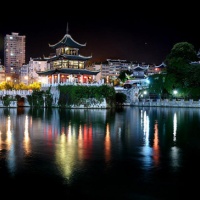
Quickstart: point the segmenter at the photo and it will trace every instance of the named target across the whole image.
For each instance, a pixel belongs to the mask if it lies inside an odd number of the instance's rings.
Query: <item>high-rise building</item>
[[[4,59],[5,73],[13,75],[16,75],[13,77],[17,77],[20,73],[20,70],[23,65],[24,63],[25,65],[25,50],[26,36],[20,36],[19,33],[12,32],[12,34],[11,35],[7,34],[4,38]]]
[[[6,80],[5,73],[5,69],[3,65],[2,66],[0,62],[0,82],[2,82]]]

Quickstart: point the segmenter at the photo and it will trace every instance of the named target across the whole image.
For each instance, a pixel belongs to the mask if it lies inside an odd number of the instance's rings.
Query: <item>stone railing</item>
[[[32,93],[32,91],[30,90],[0,90],[0,96],[10,95],[14,96],[18,95],[22,96],[31,95]]]
[[[173,100],[166,99],[162,100],[158,99],[154,101],[151,99],[147,101],[148,100],[143,99],[142,101],[138,101],[132,102],[128,105],[133,106],[147,106],[152,107],[150,106],[159,107],[191,107],[200,108],[200,100],[196,101],[192,100],[194,99],[186,100],[179,100],[171,99]]]
[[[41,86],[41,89],[46,88],[52,87],[56,87],[60,85],[62,86],[63,85],[71,85],[78,86],[76,85],[87,86],[100,86],[104,84],[102,83],[82,83],[70,82],[66,82],[64,83],[60,83],[46,84],[43,83]]]

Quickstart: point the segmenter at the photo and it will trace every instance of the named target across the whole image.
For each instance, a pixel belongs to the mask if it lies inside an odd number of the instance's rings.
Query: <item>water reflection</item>
[[[14,173],[16,165],[16,158],[14,145],[13,138],[13,133],[11,131],[11,126],[12,122],[10,116],[8,116],[7,119],[6,126],[7,130],[6,135],[5,145],[7,146],[6,148],[8,153],[8,157],[7,161],[8,163],[8,167],[12,175],[12,173]]]
[[[111,156],[111,142],[110,133],[110,129],[109,124],[106,124],[106,128],[105,139],[105,160],[107,164],[110,160]]]
[[[29,132],[29,130],[28,117],[26,114],[25,119],[25,121],[24,126],[25,124],[24,131],[24,150],[26,155],[29,155],[31,152],[31,146]]]
[[[55,158],[56,162],[59,167],[61,171],[61,172],[67,181],[70,181],[70,177],[71,177],[75,168],[75,164],[77,163],[76,157],[77,159],[79,156],[77,150],[77,143],[76,141],[71,134],[69,131],[67,136],[63,133],[60,135],[58,139],[59,145],[56,146],[55,154]]]
[[[154,126],[154,133],[153,148],[153,158],[154,164],[156,167],[159,166],[160,160],[160,156],[159,141],[159,137],[158,135],[159,131],[158,126],[158,122],[156,119]]]
[[[92,191],[97,191],[101,188],[107,195],[108,191],[104,188],[109,188],[109,193],[114,190],[116,193],[135,190],[137,193],[141,193],[141,185],[163,187],[161,191],[166,195],[168,189],[174,190],[174,183],[181,183],[180,174],[185,173],[192,157],[200,152],[200,111],[196,109],[178,108],[150,108],[128,107],[121,110],[93,109],[35,109],[25,108],[20,110],[14,109],[0,109],[0,174],[2,168],[10,177],[20,177],[19,174],[28,174],[31,182],[31,174],[44,177],[55,176],[65,186],[72,186],[77,184],[81,187],[89,191],[88,185],[92,186]],[[106,180],[103,185],[99,185],[95,180]],[[166,190],[166,181],[170,183]],[[161,180],[164,174],[165,179]],[[146,193],[152,193],[147,190]]]
[[[174,113],[173,122],[173,141],[176,142],[176,138],[177,126],[177,115],[178,114]]]

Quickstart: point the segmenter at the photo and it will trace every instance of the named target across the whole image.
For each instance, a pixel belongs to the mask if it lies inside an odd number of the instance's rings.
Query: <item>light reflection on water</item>
[[[0,176],[4,177],[3,181],[13,181],[17,183],[22,179],[23,173],[27,175],[23,177],[31,186],[36,178],[40,176],[41,184],[51,185],[55,190],[59,188],[54,184],[58,182],[66,190],[78,191],[77,194],[70,194],[74,197],[79,194],[94,197],[96,192],[101,193],[100,197],[106,194],[112,197],[121,197],[125,198],[139,196],[155,198],[165,196],[169,197],[178,196],[183,183],[187,186],[186,182],[184,182],[182,176],[190,177],[186,171],[192,167],[187,163],[192,162],[194,151],[199,157],[200,149],[200,113],[197,109],[177,108],[141,108],[127,107],[121,110],[93,109],[71,109],[73,110],[47,109],[41,110],[25,108],[20,110],[14,109],[0,109]],[[199,172],[192,171],[192,174],[199,175]],[[159,192],[153,188],[158,186]],[[141,190],[141,185],[147,189]],[[194,126],[196,131],[192,132]],[[109,192],[106,188],[110,188]]]

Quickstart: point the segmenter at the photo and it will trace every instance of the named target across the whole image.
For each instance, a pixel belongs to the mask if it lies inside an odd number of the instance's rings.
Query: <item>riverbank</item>
[[[124,106],[128,106],[153,107],[177,107],[194,108],[200,108],[200,100],[198,101],[194,101],[191,99],[187,101],[188,100],[174,100],[176,99],[170,100],[168,99],[162,100],[159,99],[155,101],[152,100],[148,101],[142,100],[144,101],[137,101],[129,103],[125,103]],[[105,99],[101,104],[87,104],[87,106],[85,105],[73,106],[70,108],[82,108],[80,109],[86,108],[84,109],[91,108],[107,108]],[[0,108],[15,108],[19,107],[17,101],[12,101],[9,106],[4,106],[1,100],[0,101]],[[23,107],[31,107],[26,100]],[[59,107],[54,105],[53,107]],[[21,105],[20,107],[22,107]]]
[[[147,101],[143,100],[144,101],[138,101],[132,102],[128,105],[131,106],[140,106],[157,107],[187,107],[200,108],[200,99],[199,101],[195,101],[191,99],[189,100],[183,100],[185,99],[178,100],[174,99],[172,100],[166,99],[162,100],[158,99],[155,101],[151,100]]]

